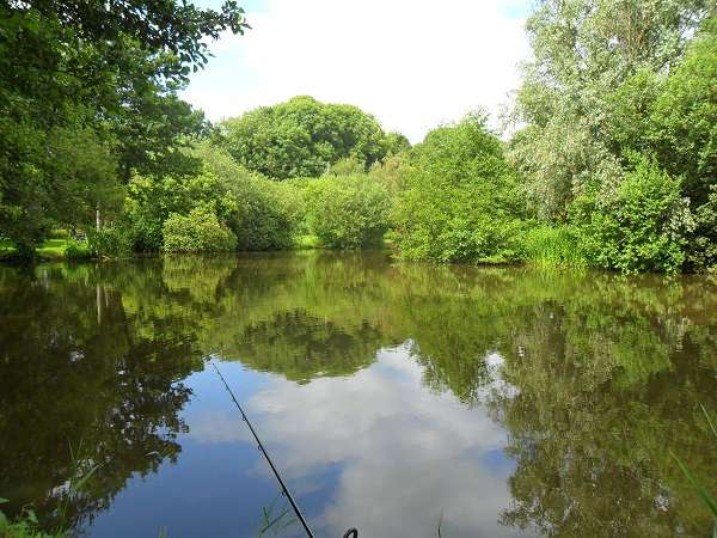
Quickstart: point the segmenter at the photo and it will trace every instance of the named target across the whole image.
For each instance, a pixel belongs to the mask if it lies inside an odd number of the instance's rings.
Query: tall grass
[[[66,538],[70,536],[67,523],[69,510],[73,499],[82,493],[87,483],[100,466],[92,461],[89,452],[80,440],[76,448],[69,444],[71,467],[70,479],[67,490],[62,499],[58,508],[58,514],[59,524],[53,532],[47,532],[42,529],[34,510],[27,505],[12,523],[0,509],[0,538]],[[10,502],[6,499],[0,498],[0,504]]]
[[[714,520],[712,532],[712,538],[717,538],[717,503],[698,479],[693,475],[689,469],[676,455],[672,454],[672,456],[675,460],[690,484],[713,515]],[[717,439],[717,426],[703,405],[700,405],[712,435]]]
[[[580,266],[585,265],[586,261],[580,251],[578,239],[568,226],[553,227],[545,225],[541,225],[530,229],[524,235],[522,239],[522,256],[525,261],[536,264],[553,265]]]

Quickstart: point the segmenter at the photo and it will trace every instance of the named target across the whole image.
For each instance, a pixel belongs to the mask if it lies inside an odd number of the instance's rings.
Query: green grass
[[[79,242],[69,238],[68,234],[61,230],[56,230],[51,233],[51,238],[44,242],[36,251],[40,258],[56,260],[63,259],[84,259],[93,257],[86,242]],[[0,259],[5,258],[5,259],[12,258],[16,251],[9,241],[4,240],[0,242]]]
[[[309,250],[322,248],[318,237],[314,235],[310,234],[305,234],[297,237],[295,241],[295,249],[300,250]]]
[[[712,538],[717,538],[717,502],[710,494],[703,485],[691,472],[686,464],[673,453],[672,456],[690,484],[701,499],[704,504],[711,513],[714,519],[712,534]],[[704,417],[711,433],[717,441],[717,424],[712,418],[704,406],[700,405]]]
[[[568,227],[552,227],[543,225],[531,229],[524,235],[522,248],[524,260],[537,265],[556,265],[579,266],[585,265],[586,261],[580,252],[578,241]]]
[[[65,249],[68,245],[69,241],[65,239],[48,239],[42,246],[37,249],[37,253],[43,257],[56,258],[64,257]]]

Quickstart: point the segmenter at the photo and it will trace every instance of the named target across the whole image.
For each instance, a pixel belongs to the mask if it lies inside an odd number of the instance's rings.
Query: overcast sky
[[[516,64],[528,57],[529,48],[523,27],[532,0],[443,0],[437,3],[420,0],[240,0],[252,29],[243,36],[226,36],[211,46],[214,56],[206,69],[194,75],[183,97],[204,111],[214,121],[238,115],[250,109],[283,101],[297,95],[310,95],[322,101],[353,104],[376,116],[386,130],[398,130],[418,143],[428,130],[442,123],[459,119],[468,112],[482,106],[496,116],[520,81]],[[218,7],[222,0],[196,0],[203,7]]]

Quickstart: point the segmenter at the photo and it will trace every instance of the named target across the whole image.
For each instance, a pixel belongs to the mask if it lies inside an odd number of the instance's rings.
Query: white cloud
[[[216,56],[205,70],[194,77],[185,97],[215,120],[236,115],[255,107],[279,102],[300,94],[311,95],[322,101],[352,103],[377,116],[387,130],[400,130],[414,142],[420,141],[427,131],[441,123],[458,119],[471,110],[483,105],[495,114],[519,81],[517,63],[528,56],[528,46],[515,0],[445,0],[439,3],[417,0],[267,0],[260,11],[248,16],[253,29],[244,36],[226,36],[212,47]]]
[[[312,523],[322,536],[339,536],[350,526],[358,526],[362,536],[433,536],[443,513],[445,536],[512,536],[520,534],[517,530],[501,526],[498,521],[502,511],[510,506],[511,496],[506,483],[509,468],[495,464],[496,458],[501,460],[507,433],[481,408],[466,408],[450,394],[433,394],[422,386],[423,369],[410,357],[408,345],[396,349],[379,351],[375,365],[348,378],[321,378],[303,386],[277,381],[254,395],[248,402],[250,416],[257,417],[263,439],[300,499],[316,489],[316,477],[330,468],[338,469],[337,483],[320,517],[313,518]]]

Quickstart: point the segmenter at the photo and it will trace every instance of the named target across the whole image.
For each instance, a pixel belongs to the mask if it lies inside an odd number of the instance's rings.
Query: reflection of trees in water
[[[350,375],[359,369],[370,365],[375,359],[375,353],[381,346],[382,340],[380,331],[365,322],[358,326],[345,329],[336,326],[332,321],[318,318],[304,311],[298,310],[290,312],[278,312],[273,319],[256,323],[246,327],[236,348],[243,363],[260,371],[280,372],[290,380],[304,382],[316,376]]]
[[[0,335],[0,452],[3,456],[0,468],[0,491],[13,502],[8,511],[19,510],[24,503],[33,502],[50,527],[51,516],[64,496],[75,462],[71,461],[69,444],[84,446],[82,458],[100,466],[86,485],[86,494],[73,496],[69,512],[70,522],[78,522],[105,508],[134,472],[143,475],[156,471],[163,459],[176,460],[181,449],[175,436],[186,429],[177,415],[192,393],[179,381],[202,365],[192,342],[184,334],[173,332],[171,322],[165,320],[161,338],[147,339],[138,334],[123,308],[121,294],[101,284],[92,285],[92,280],[99,281],[96,271],[87,267],[83,274],[60,279],[52,270],[41,269],[39,278],[18,277],[12,282],[5,274],[0,317],[4,323]]]
[[[711,519],[671,458],[672,452],[691,462],[699,475],[714,481],[715,464],[698,406],[699,401],[713,409],[717,407],[717,382],[714,371],[699,361],[703,329],[696,332],[700,344],[694,344],[692,322],[679,311],[642,305],[627,309],[596,300],[536,305],[524,314],[511,345],[504,347],[505,359],[503,374],[506,381],[518,387],[518,394],[492,401],[493,410],[511,434],[508,451],[518,464],[509,482],[515,503],[503,516],[503,523],[523,528],[536,528],[552,536],[702,536],[711,525]]]
[[[45,513],[54,505],[48,493],[67,480],[70,467],[66,441],[83,439],[102,466],[90,483],[90,495],[74,508],[77,520],[107,505],[133,472],[153,473],[163,460],[177,458],[180,448],[175,436],[186,429],[177,415],[191,396],[180,380],[202,367],[201,357],[213,353],[240,358],[247,366],[284,375],[288,379],[306,383],[316,376],[347,375],[372,363],[379,348],[410,340],[414,357],[424,368],[424,383],[435,391],[451,390],[464,404],[481,404],[480,392],[495,380],[484,359],[493,351],[503,356],[502,377],[517,390],[495,393],[488,401],[495,418],[510,431],[509,453],[518,463],[510,482],[515,504],[504,514],[504,524],[538,529],[550,535],[672,535],[682,527],[687,535],[699,533],[708,518],[668,454],[672,450],[703,478],[716,476],[697,402],[717,409],[717,290],[706,279],[625,278],[596,273],[386,264],[381,254],[300,254],[293,256],[244,256],[238,259],[166,258],[119,264],[44,267],[33,279],[7,269],[0,271],[0,452],[11,465],[0,463],[0,493],[18,503],[45,498]]]

